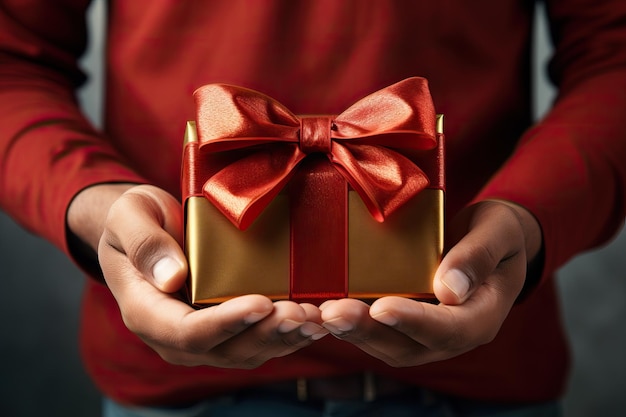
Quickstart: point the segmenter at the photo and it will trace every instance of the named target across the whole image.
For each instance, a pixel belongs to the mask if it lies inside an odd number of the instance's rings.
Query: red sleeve
[[[573,256],[608,241],[623,224],[626,210],[626,3],[622,0],[607,1],[587,0],[552,0],[547,3],[555,49],[550,65],[550,76],[560,90],[556,102],[547,116],[524,135],[514,155],[483,189],[477,199],[502,198],[514,201],[528,208],[537,218],[542,228],[544,243],[544,279]]]
[[[85,79],[78,67],[77,60],[84,51],[86,42],[85,11],[89,0],[36,1],[4,0],[0,9],[0,127],[0,207],[29,230],[47,239],[69,254],[65,236],[65,218],[67,208],[73,197],[82,189],[92,184],[106,182],[145,182],[129,168],[120,163],[121,159],[103,137],[90,124],[80,111],[74,94],[75,90]]]

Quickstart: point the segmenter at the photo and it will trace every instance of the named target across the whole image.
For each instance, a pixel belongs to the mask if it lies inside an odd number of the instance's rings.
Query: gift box
[[[190,303],[199,306],[218,303],[244,294],[263,294],[274,300],[287,299],[318,304],[328,299],[348,297],[370,300],[389,295],[423,299],[433,298],[432,279],[442,257],[444,220],[444,151],[443,116],[435,114],[426,80],[417,77],[402,81],[364,98],[339,115],[296,116],[275,100],[258,92],[235,86],[214,83],[196,90],[197,120],[187,123],[182,168],[183,203],[185,224],[184,248],[189,262],[188,292]]]

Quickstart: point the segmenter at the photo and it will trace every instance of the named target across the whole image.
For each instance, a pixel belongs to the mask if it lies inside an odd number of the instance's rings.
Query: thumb
[[[187,275],[186,265],[177,257],[170,254],[166,254],[156,261],[152,268],[152,278],[156,287],[165,292],[175,292],[181,288]]]
[[[184,283],[187,276],[187,261],[181,248],[182,236],[182,217],[180,205],[170,194],[154,186],[142,185],[133,188],[126,192],[112,205],[108,215],[103,236],[99,245],[101,249],[105,246],[123,254],[132,267],[145,279],[162,291],[170,293],[179,290]],[[108,281],[116,277],[106,277]]]
[[[509,206],[493,202],[483,202],[467,208],[454,221],[449,232],[454,244],[444,257],[435,275],[433,285],[436,297],[444,304],[455,305],[464,303],[485,283],[498,292],[505,292],[515,298],[521,289],[524,279],[526,266],[525,243],[524,233],[517,215]]]

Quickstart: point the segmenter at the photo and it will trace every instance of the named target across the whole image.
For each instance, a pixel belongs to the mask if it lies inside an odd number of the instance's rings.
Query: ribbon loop
[[[402,153],[436,148],[437,142],[435,135],[435,112],[427,81],[419,76],[406,79],[359,100],[342,113],[335,116],[296,116],[278,101],[256,91],[225,84],[209,84],[198,89],[194,94],[196,99],[199,151],[207,154],[242,150],[234,160],[206,179],[202,193],[237,227],[244,229],[256,218],[289,180],[300,162],[311,153],[324,153],[336,169],[360,196],[374,218],[380,221],[417,194],[429,184],[429,179],[419,167]]]
[[[306,154],[318,152],[327,154],[331,152],[332,145],[331,140],[332,117],[328,116],[300,116],[300,132],[299,145],[301,150]]]

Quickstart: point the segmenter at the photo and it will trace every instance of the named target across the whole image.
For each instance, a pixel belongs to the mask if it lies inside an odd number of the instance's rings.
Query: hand
[[[254,368],[272,358],[295,352],[328,332],[319,325],[321,321],[319,309],[313,305],[283,301],[274,303],[262,295],[249,295],[231,300],[216,306],[195,310],[176,296],[187,276],[187,262],[181,249],[182,235],[182,219],[180,203],[164,191],[152,186],[102,186],[93,187],[80,194],[70,208],[68,223],[88,244],[98,240],[98,258],[107,284],[118,303],[124,323],[168,362],[186,365],[208,365],[232,368]],[[92,221],[92,225],[101,224],[99,234],[93,230],[80,230],[80,214],[94,195],[116,195],[112,187],[117,187],[118,199],[113,197],[104,222]]]
[[[348,299],[330,301],[321,305],[323,324],[336,337],[354,344],[371,355],[395,367],[412,366],[451,358],[489,342],[495,337],[524,285],[527,262],[539,252],[541,244],[541,234],[538,223],[530,213],[521,207],[503,201],[486,201],[469,207],[460,214],[450,228],[450,241],[454,244],[444,257],[434,277],[434,292],[441,304],[436,305],[398,297],[384,297],[374,302],[371,307],[358,300]]]

